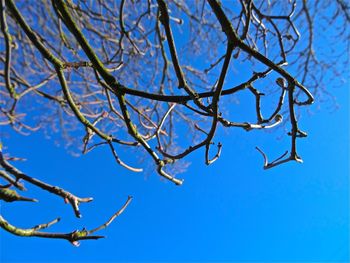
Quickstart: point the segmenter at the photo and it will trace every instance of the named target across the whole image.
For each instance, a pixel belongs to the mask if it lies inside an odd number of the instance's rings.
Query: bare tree
[[[347,74],[349,42],[350,9],[347,1],[317,0],[308,2],[304,0],[266,1],[240,0],[221,3],[217,0],[182,1],[178,0],[146,0],[95,1],[77,0],[27,1],[1,0],[1,22],[2,42],[0,77],[0,124],[10,126],[22,135],[41,129],[54,140],[63,141],[70,151],[86,153],[98,147],[108,147],[118,164],[134,172],[143,172],[136,164],[137,158],[149,158],[158,174],[179,186],[184,181],[174,176],[184,170],[179,163],[194,151],[204,148],[204,161],[208,166],[220,157],[222,146],[215,134],[218,126],[243,129],[247,131],[282,126],[290,138],[290,148],[274,161],[269,161],[266,153],[257,147],[264,160],[264,170],[291,161],[303,162],[297,150],[297,140],[308,135],[297,123],[301,107],[313,104],[315,93],[317,98],[332,97],[326,86],[339,85]],[[26,175],[8,162],[16,160],[0,152],[0,177],[7,183],[0,188],[0,199],[7,202],[36,200],[19,195],[15,189],[22,191],[26,182],[61,197],[72,206],[76,216],[80,218],[79,203],[90,202],[93,198],[80,198],[63,189]],[[126,207],[131,200],[130,196],[123,207],[104,224],[92,230],[78,230],[65,234],[41,232],[59,220],[27,229],[16,228],[0,216],[0,227],[16,235],[66,239],[77,246],[79,240],[101,238],[92,234],[108,226]],[[230,119],[228,99],[242,92],[250,92],[255,116],[242,121]],[[121,147],[137,150],[138,156],[133,164],[125,163],[119,155]],[[186,128],[192,136],[188,142],[178,140],[176,135],[182,133]],[[235,75],[235,82],[230,84],[228,75]],[[264,101],[269,101],[269,107],[265,106]]]

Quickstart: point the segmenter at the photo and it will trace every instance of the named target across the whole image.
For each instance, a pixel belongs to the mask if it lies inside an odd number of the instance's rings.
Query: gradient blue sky
[[[47,222],[59,216],[63,219],[49,230],[57,232],[67,232],[84,227],[91,229],[106,221],[125,201],[130,194],[135,198],[125,212],[111,226],[100,232],[107,237],[98,241],[84,241],[78,249],[65,240],[48,240],[37,238],[22,238],[0,231],[0,262],[111,262],[134,261],[150,262],[157,261],[253,261],[260,262],[313,261],[350,262],[349,215],[349,84],[328,90],[337,98],[340,108],[335,111],[329,108],[327,103],[316,103],[308,108],[311,114],[303,110],[299,126],[309,134],[308,138],[298,141],[298,152],[304,160],[304,164],[288,163],[267,171],[262,170],[263,159],[254,146],[261,146],[273,159],[289,148],[289,139],[278,140],[279,133],[233,130],[227,133],[220,129],[217,135],[223,144],[222,157],[208,168],[203,162],[203,150],[190,155],[191,166],[182,176],[185,180],[184,186],[179,187],[160,179],[155,173],[143,174],[129,172],[116,164],[107,148],[98,149],[85,156],[77,158],[67,154],[63,147],[56,147],[52,141],[46,140],[40,131],[25,138],[2,126],[1,134],[9,134],[1,139],[12,155],[28,158],[28,162],[16,163],[26,174],[65,188],[80,197],[94,196],[93,203],[81,205],[82,219],[75,219],[70,206],[64,204],[61,199],[30,186],[26,195],[40,199],[39,203],[1,203],[1,213],[12,223],[24,228]],[[133,158],[132,153],[125,152],[126,160]]]
[[[81,196],[95,196],[94,203],[80,205],[84,217],[80,220],[74,218],[71,208],[60,199],[40,191],[35,192],[40,200],[38,204],[2,204],[1,211],[9,221],[23,227],[28,227],[48,221],[58,216],[62,216],[62,221],[50,230],[55,231],[66,231],[83,226],[91,228],[104,221],[125,201],[128,195],[133,195],[134,199],[128,209],[103,233],[107,238],[97,241],[85,241],[77,249],[66,241],[16,237],[2,231],[0,242],[1,262],[104,262],[127,261],[274,261],[349,261],[349,90],[345,88],[331,90],[337,96],[340,108],[333,113],[325,107],[317,110],[317,104],[311,107],[313,114],[303,115],[300,122],[309,133],[309,138],[299,141],[299,151],[304,160],[303,164],[289,163],[267,171],[262,170],[262,158],[253,147],[271,141],[271,134],[255,132],[250,133],[235,131],[228,135],[222,134],[224,147],[222,157],[211,166],[207,167],[202,163],[202,153],[192,155],[192,165],[184,175],[185,185],[178,187],[163,181],[156,174],[145,175],[128,172],[115,164],[106,150],[101,149],[78,158],[67,155],[63,148],[55,147],[51,141],[43,140],[40,132],[24,138],[12,132],[4,141],[14,155],[27,157],[29,161],[17,164],[28,174],[62,186]],[[272,142],[276,150],[269,154],[277,156],[284,147],[284,141]]]

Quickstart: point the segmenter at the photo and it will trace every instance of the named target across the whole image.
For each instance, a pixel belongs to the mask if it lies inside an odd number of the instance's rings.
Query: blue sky
[[[155,174],[134,174],[116,165],[106,149],[99,149],[79,158],[68,155],[63,148],[54,146],[52,141],[43,139],[39,132],[25,138],[3,128],[11,134],[3,140],[13,155],[29,158],[27,162],[17,163],[20,168],[30,175],[64,187],[81,196],[94,196],[94,202],[81,205],[83,219],[75,219],[70,207],[59,198],[31,188],[27,195],[33,192],[40,202],[36,204],[2,204],[1,211],[9,221],[23,227],[28,227],[48,221],[58,216],[62,216],[62,221],[50,230],[55,231],[69,231],[83,226],[92,228],[107,219],[126,199],[128,195],[133,195],[134,199],[126,211],[107,229],[102,232],[107,238],[97,241],[85,241],[77,249],[66,241],[16,237],[1,231],[1,262],[106,262],[129,261],[287,261],[349,261],[349,90],[345,87],[331,90],[341,107],[335,111],[329,110],[324,104],[320,111],[317,104],[311,107],[313,114],[304,114],[300,122],[304,129],[309,131],[309,138],[299,141],[299,152],[304,160],[303,164],[289,163],[267,171],[262,170],[262,158],[253,147],[257,145],[273,145],[270,155],[277,155],[287,146],[272,134],[253,132],[249,133],[233,130],[228,134],[218,131],[224,145],[222,157],[211,166],[207,167],[202,163],[202,152],[191,156],[192,164],[186,173],[181,175],[185,178],[185,185],[178,187],[163,181]]]
[[[255,146],[262,147],[272,159],[289,149],[289,139],[278,139],[280,133],[253,131],[248,133],[242,130],[233,129],[228,132],[218,129],[217,137],[223,144],[222,154],[219,160],[210,166],[204,166],[203,150],[193,154],[187,159],[192,163],[186,172],[180,175],[186,182],[179,187],[163,180],[155,173],[133,173],[117,165],[107,148],[99,148],[89,154],[77,158],[68,154],[63,147],[57,147],[40,132],[24,137],[5,127],[1,127],[1,135],[8,134],[1,139],[11,155],[27,158],[26,162],[15,163],[27,174],[64,188],[79,196],[95,198],[92,203],[80,205],[83,219],[75,218],[70,206],[57,197],[28,185],[28,192],[24,195],[38,198],[40,203],[1,203],[1,212],[9,222],[24,228],[47,222],[59,216],[63,219],[48,231],[67,232],[84,227],[91,229],[106,221],[125,201],[128,195],[135,197],[127,210],[106,229],[99,233],[107,237],[97,241],[84,241],[78,249],[65,240],[48,240],[36,238],[22,238],[0,231],[0,262],[111,262],[140,261],[144,262],[165,261],[183,262],[188,261],[236,261],[275,262],[350,261],[349,182],[349,83],[340,88],[328,89],[337,99],[340,108],[335,110],[318,101],[308,109],[310,113],[303,109],[299,124],[308,133],[309,137],[298,141],[298,152],[304,160],[303,164],[291,162],[266,171],[262,169],[263,161]],[[126,162],[130,160],[134,163],[132,152],[121,152]]]

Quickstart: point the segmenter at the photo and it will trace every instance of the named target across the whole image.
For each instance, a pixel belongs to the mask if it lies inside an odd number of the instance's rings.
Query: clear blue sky
[[[0,262],[73,262],[176,261],[180,262],[191,261],[253,261],[260,262],[313,261],[350,262],[349,183],[349,85],[340,88],[327,90],[337,98],[340,108],[334,112],[325,104],[315,104],[309,108],[311,115],[303,109],[300,126],[310,134],[308,138],[298,141],[298,152],[304,160],[304,164],[288,163],[267,171],[262,170],[263,159],[254,146],[262,146],[272,159],[288,149],[290,141],[278,140],[278,134],[255,131],[249,132],[233,130],[228,133],[219,130],[217,136],[222,138],[223,150],[221,158],[208,168],[203,163],[203,151],[190,155],[191,166],[182,176],[185,180],[184,185],[180,187],[164,181],[156,174],[143,174],[129,172],[116,164],[107,148],[99,149],[79,158],[72,157],[61,147],[56,147],[52,141],[43,139],[43,134],[39,132],[26,137],[21,136],[2,126],[1,134],[7,132],[9,136],[1,139],[12,155],[29,159],[16,165],[27,174],[64,188],[81,197],[93,196],[95,201],[80,206],[84,218],[76,219],[69,205],[65,205],[62,199],[30,186],[26,195],[40,199],[39,203],[1,203],[1,212],[11,223],[24,228],[47,222],[59,216],[63,219],[48,231],[67,232],[84,227],[91,229],[104,222],[123,204],[129,195],[135,197],[127,210],[106,229],[101,232],[107,238],[96,241],[84,241],[78,249],[64,240],[51,240],[36,238],[22,238],[0,231]],[[133,155],[129,152],[126,160]]]
[[[241,261],[245,260],[258,261],[349,261],[349,90],[345,88],[332,90],[338,99],[341,108],[332,113],[325,107],[317,111],[317,104],[311,107],[314,115],[303,115],[301,122],[304,128],[309,131],[309,138],[299,141],[299,151],[304,160],[303,164],[289,163],[267,171],[262,170],[262,157],[253,149],[271,139],[271,134],[261,133],[249,133],[234,131],[229,135],[224,135],[224,145],[222,157],[210,167],[202,165],[202,155],[192,155],[192,164],[184,176],[186,180],[184,186],[178,187],[162,181],[156,174],[146,175],[130,173],[116,165],[109,153],[102,149],[78,158],[67,155],[63,148],[55,147],[51,141],[43,140],[40,133],[25,137],[10,132],[10,137],[2,139],[14,155],[26,157],[30,160],[19,165],[26,173],[67,188],[78,195],[96,197],[93,203],[80,205],[84,217],[80,220],[75,219],[70,207],[60,199],[40,191],[36,192],[40,202],[36,204],[2,204],[1,211],[9,221],[23,227],[28,227],[48,221],[58,216],[62,216],[62,221],[53,227],[51,231],[66,231],[82,226],[92,228],[106,219],[124,202],[129,194],[135,198],[126,211],[103,233],[107,239],[83,242],[79,248],[74,247],[66,241],[16,237],[2,231],[0,240],[1,262],[103,262],[126,261]],[[276,156],[284,146],[283,142],[272,143],[276,148]]]

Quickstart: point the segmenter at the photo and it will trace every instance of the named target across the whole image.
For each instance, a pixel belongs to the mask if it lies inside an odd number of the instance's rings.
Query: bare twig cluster
[[[15,190],[9,188],[13,186],[16,190],[24,191],[27,190],[21,182],[23,181],[38,187],[64,199],[65,203],[69,203],[72,207],[77,218],[81,218],[81,214],[79,210],[79,204],[82,203],[91,202],[94,198],[80,198],[65,190],[56,186],[53,186],[25,174],[12,165],[7,161],[0,147],[0,164],[3,170],[0,170],[0,177],[9,183],[5,185],[0,185],[0,200],[7,202],[25,201],[36,202],[38,201],[35,199],[22,196]],[[43,232],[39,230],[47,228],[60,221],[60,217],[48,223],[39,225],[28,229],[22,229],[10,224],[4,217],[0,215],[0,227],[9,232],[16,235],[26,237],[37,237],[61,239],[66,239],[76,246],[80,245],[79,244],[78,240],[95,239],[103,238],[103,236],[97,236],[92,234],[107,227],[114,219],[122,213],[132,200],[133,199],[129,196],[126,202],[121,209],[116,212],[107,222],[96,228],[91,230],[84,229],[78,230],[68,233],[57,233]]]

